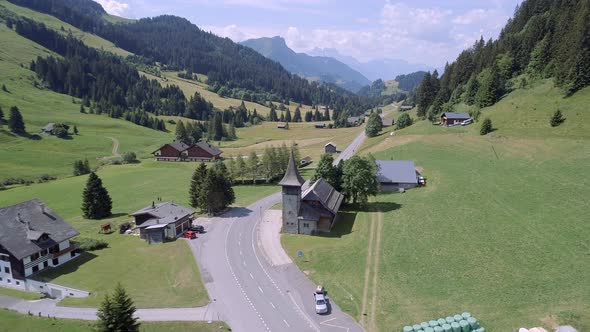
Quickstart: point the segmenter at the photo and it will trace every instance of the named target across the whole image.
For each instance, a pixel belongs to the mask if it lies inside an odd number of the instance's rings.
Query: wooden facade
[[[156,161],[212,161],[219,160],[221,157],[222,151],[216,147],[207,142],[199,142],[192,145],[188,145],[181,143],[173,142],[175,143],[166,144],[161,147],[152,153]]]

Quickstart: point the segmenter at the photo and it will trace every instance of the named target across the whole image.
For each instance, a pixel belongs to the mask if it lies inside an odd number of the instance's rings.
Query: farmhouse
[[[132,214],[135,220],[136,225],[140,231],[140,238],[147,241],[151,244],[156,243],[161,243],[168,239],[173,239],[182,235],[190,226],[195,211],[172,202],[162,202],[157,204],[153,203],[149,206],[142,209]]]
[[[59,287],[52,288],[43,283],[36,282],[30,278],[39,272],[49,268],[59,266],[79,256],[78,250],[79,244],[70,241],[73,237],[78,236],[79,232],[67,223],[57,214],[38,199],[34,199],[0,209],[0,286],[8,287],[23,290],[47,292],[56,297],[62,297],[61,291]]]
[[[337,153],[337,148],[335,143],[331,142],[330,142],[325,145],[325,153],[327,153],[332,154]]]
[[[333,188],[331,185],[321,178],[309,187],[306,191],[302,193],[302,186],[305,181],[301,178],[295,165],[293,153],[291,153],[287,172],[279,184],[282,186],[282,199],[283,203],[282,214],[282,232],[296,234],[316,234],[319,232],[329,232],[336,222],[338,211],[343,200],[344,196]]]
[[[182,142],[178,142],[174,141],[174,142],[166,144],[161,147],[152,153],[157,161],[212,161],[220,159],[220,155],[222,154],[222,150],[204,141],[200,141],[192,145],[188,145]]]
[[[378,170],[377,178],[380,187],[380,191],[396,191],[400,189],[408,189],[418,186],[418,175],[415,168],[414,162],[409,160],[375,160]]]
[[[450,112],[446,112],[441,115],[441,125],[450,126],[457,125],[464,121],[469,119],[471,118],[469,114],[465,113]]]

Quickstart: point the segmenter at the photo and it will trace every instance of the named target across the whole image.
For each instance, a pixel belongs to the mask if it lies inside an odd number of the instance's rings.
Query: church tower
[[[301,204],[301,200],[302,186],[305,181],[299,174],[294,158],[293,151],[291,151],[289,162],[286,172],[283,178],[279,183],[282,187],[282,232],[297,234],[299,233],[299,222],[298,217]]]

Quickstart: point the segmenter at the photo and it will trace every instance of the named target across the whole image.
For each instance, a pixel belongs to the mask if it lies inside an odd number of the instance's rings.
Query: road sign
[[[303,255],[303,253],[300,249],[298,252],[298,257],[302,257]]]

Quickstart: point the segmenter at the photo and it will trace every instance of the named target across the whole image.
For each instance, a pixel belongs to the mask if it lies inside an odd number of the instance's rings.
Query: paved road
[[[209,232],[189,242],[200,268],[208,292],[218,312],[223,313],[219,319],[227,321],[234,331],[362,331],[361,327],[349,316],[345,314],[333,302],[330,315],[316,315],[312,294],[315,287],[294,263],[277,266],[270,266],[259,249],[257,228],[261,219],[261,213],[280,201],[281,197],[279,192],[261,200],[245,208],[233,210],[221,217],[199,220]]]
[[[340,152],[338,156],[334,161],[334,165],[336,165],[342,160],[346,160],[352,157],[356,152],[360,146],[364,141],[366,137],[364,130],[353,140],[353,141],[346,149]]]

